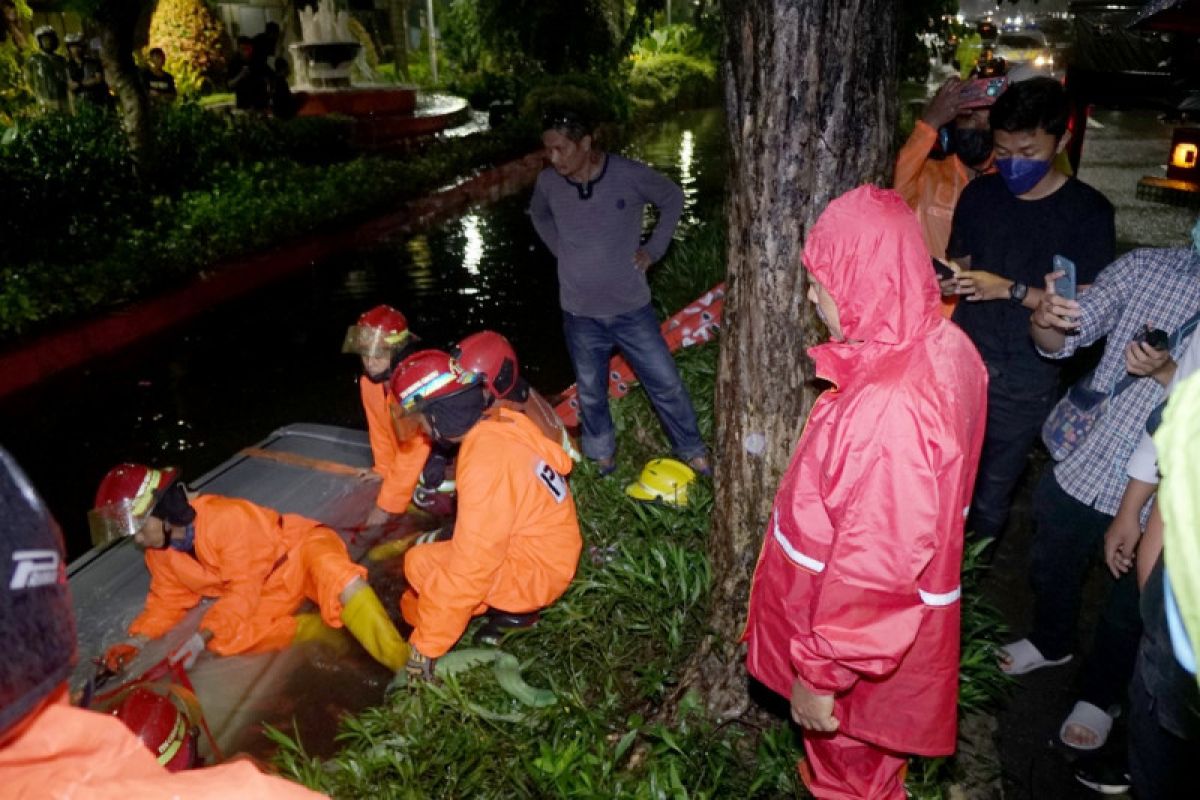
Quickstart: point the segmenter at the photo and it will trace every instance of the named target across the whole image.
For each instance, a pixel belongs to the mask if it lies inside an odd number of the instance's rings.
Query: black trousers
[[[1032,550],[1031,581],[1035,596],[1034,628],[1028,638],[1048,660],[1059,659],[1075,651],[1083,585],[1088,572],[1102,554],[1103,538],[1113,518],[1069,496],[1060,486],[1048,467],[1036,488],[1033,500],[1035,535]],[[1081,698],[1104,710],[1125,698],[1132,673],[1142,629],[1135,572],[1131,570],[1115,581],[1102,566],[1111,585],[1097,627],[1091,655],[1081,674]]]
[[[1015,489],[1027,464],[1029,453],[1053,404],[1053,392],[1030,393],[1026,379],[1010,374],[989,364],[988,406],[985,438],[978,469],[967,528],[975,537],[1000,539],[1006,527]]]

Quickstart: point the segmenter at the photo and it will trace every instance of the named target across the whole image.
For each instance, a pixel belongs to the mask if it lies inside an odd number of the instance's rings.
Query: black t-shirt
[[[1038,200],[1022,200],[1012,194],[997,173],[976,178],[966,186],[955,209],[948,249],[949,258],[971,257],[971,269],[984,270],[1036,288],[1044,287],[1045,275],[1052,271],[1053,257],[1060,254],[1076,263],[1078,285],[1090,284],[1115,257],[1114,207],[1100,192],[1072,177],[1054,194]],[[1022,378],[1032,395],[1054,390],[1057,379],[1057,363],[1039,356],[1029,333],[1031,310],[1007,300],[958,303],[953,318],[973,340],[988,366]]]
[[[143,84],[152,96],[163,98],[172,98],[177,94],[174,77],[166,71],[156,75],[151,69],[142,69],[142,76]]]

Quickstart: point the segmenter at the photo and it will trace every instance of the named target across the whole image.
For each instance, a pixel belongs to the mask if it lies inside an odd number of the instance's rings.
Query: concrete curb
[[[473,205],[494,202],[530,185],[544,164],[543,152],[539,151],[472,176],[452,186],[410,202],[401,209],[360,224],[345,232],[307,237],[264,252],[223,261],[178,289],[130,305],[99,317],[69,324],[64,330],[47,334],[0,354],[0,397],[20,391],[56,374],[80,366],[96,358],[111,355],[136,342],[181,323],[214,306],[250,292],[319,261],[340,250],[349,249],[387,236],[419,229],[456,215]]]

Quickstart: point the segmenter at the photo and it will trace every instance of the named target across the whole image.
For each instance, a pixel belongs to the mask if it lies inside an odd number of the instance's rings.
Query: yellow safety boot
[[[376,593],[369,586],[365,585],[344,602],[341,618],[348,630],[376,660],[394,672],[403,669],[409,657],[409,646],[403,639],[389,617]]]

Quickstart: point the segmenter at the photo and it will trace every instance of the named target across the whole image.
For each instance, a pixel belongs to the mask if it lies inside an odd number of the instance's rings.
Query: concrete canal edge
[[[134,343],[186,321],[215,306],[248,293],[320,261],[334,253],[434,224],[459,214],[472,206],[494,202],[528,187],[545,163],[543,153],[538,151],[469,177],[454,185],[409,202],[396,211],[368,220],[340,233],[322,234],[291,241],[267,252],[251,254],[220,262],[179,288],[95,317],[67,324],[64,329],[43,335],[0,354],[0,397],[20,391],[61,372],[78,367],[94,359],[109,356]]]

